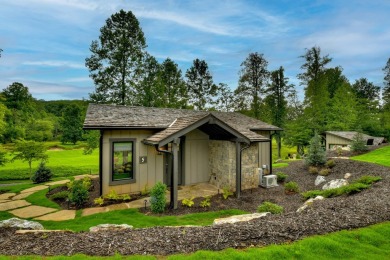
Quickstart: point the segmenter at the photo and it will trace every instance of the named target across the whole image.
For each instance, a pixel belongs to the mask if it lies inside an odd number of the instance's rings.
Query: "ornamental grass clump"
[[[283,207],[273,203],[266,201],[259,205],[257,211],[260,213],[266,212],[270,212],[272,214],[280,214],[282,213],[284,209]]]
[[[166,185],[160,182],[157,182],[153,187],[150,192],[151,197],[150,201],[151,205],[151,211],[154,213],[163,213],[165,209],[166,203],[166,199],[165,195],[167,187]]]

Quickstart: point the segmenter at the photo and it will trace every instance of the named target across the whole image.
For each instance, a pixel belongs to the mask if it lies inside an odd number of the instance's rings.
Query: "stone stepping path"
[[[62,221],[74,219],[76,215],[76,210],[62,210],[49,214],[45,215],[35,218],[35,220],[56,221]]]
[[[46,207],[33,205],[31,206],[25,207],[17,209],[10,211],[10,213],[20,218],[31,218],[40,216],[57,211],[57,209]]]
[[[24,200],[15,200],[17,201],[13,201],[5,202],[0,204],[0,211],[6,211],[15,209],[28,206],[32,204]]]
[[[53,208],[32,205],[24,199],[36,192],[46,189],[50,189],[51,186],[62,185],[71,181],[67,179],[67,180],[56,181],[47,183],[23,190],[19,194],[13,193],[8,193],[0,194],[0,211],[6,211],[20,218],[33,218],[37,220],[52,221],[61,221],[74,219],[76,215],[76,210],[60,210]],[[145,206],[145,199],[147,202],[147,206],[149,206],[150,197],[145,198],[125,203],[109,205],[109,206],[82,209],[81,216],[87,216],[100,213],[131,208],[141,208]],[[200,185],[183,186],[181,190],[179,190],[179,200],[202,194],[202,196],[217,194],[218,190],[215,186],[208,184],[198,184]],[[99,177],[95,175],[82,175],[74,177],[77,180],[86,177],[95,178]],[[167,194],[167,199],[169,202],[169,191]]]
[[[0,200],[7,200],[12,197],[16,195],[16,193],[2,193],[4,194],[0,194]]]

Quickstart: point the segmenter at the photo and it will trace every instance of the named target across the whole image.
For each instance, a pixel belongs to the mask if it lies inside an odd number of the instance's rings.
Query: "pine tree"
[[[305,159],[305,163],[308,165],[313,166],[317,166],[324,165],[326,162],[326,153],[324,148],[322,147],[321,136],[316,133],[315,133],[313,137],[310,141],[310,144],[308,154],[306,158]]]

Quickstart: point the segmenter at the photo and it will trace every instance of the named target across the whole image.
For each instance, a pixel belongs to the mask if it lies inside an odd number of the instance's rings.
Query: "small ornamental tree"
[[[305,159],[306,164],[311,166],[315,166],[324,165],[326,162],[326,153],[324,149],[321,144],[321,138],[316,132],[310,142],[308,154],[306,158]]]
[[[13,158],[12,157],[12,161],[16,160],[20,160],[28,162],[29,166],[30,174],[31,176],[31,169],[32,161],[45,161],[48,159],[48,155],[46,153],[46,149],[43,143],[41,143],[33,141],[26,141],[22,140],[24,141],[17,141],[16,144],[15,149],[13,153],[15,154]]]
[[[165,195],[167,187],[166,185],[160,182],[159,182],[155,184],[151,190],[150,194],[151,198],[150,202],[151,204],[151,209],[153,213],[160,213],[164,212],[166,203],[166,199]]]
[[[368,148],[365,141],[362,133],[358,132],[357,132],[355,136],[352,138],[351,147],[351,151],[356,152],[363,152],[368,150]]]
[[[45,166],[45,162],[43,160],[40,164],[38,169],[31,178],[31,179],[33,182],[34,183],[42,183],[48,181],[52,178],[53,175],[50,169]]]

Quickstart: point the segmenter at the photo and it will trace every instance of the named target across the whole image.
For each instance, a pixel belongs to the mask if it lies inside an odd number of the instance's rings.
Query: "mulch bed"
[[[69,255],[80,253],[91,255],[113,255],[117,252],[124,255],[138,254],[165,255],[180,253],[190,253],[199,250],[221,250],[227,248],[246,248],[252,246],[262,246],[290,242],[309,236],[317,234],[323,234],[344,229],[352,229],[390,220],[390,169],[382,166],[357,161],[336,159],[336,165],[332,170],[330,175],[325,178],[328,180],[342,178],[345,173],[352,173],[351,181],[365,175],[381,176],[383,180],[374,184],[371,188],[360,193],[349,196],[342,196],[314,202],[313,206],[300,213],[295,212],[303,203],[302,198],[299,194],[286,195],[282,186],[268,189],[260,188],[252,190],[243,191],[240,200],[232,197],[224,201],[219,194],[214,196],[211,201],[213,210],[234,208],[254,212],[262,201],[271,201],[284,207],[285,211],[280,215],[271,215],[244,223],[217,226],[195,227],[163,227],[143,228],[118,232],[107,231],[96,233],[83,232],[77,233],[62,232],[43,234],[14,234],[15,229],[0,229],[0,252],[4,255]],[[319,188],[314,185],[315,175],[310,175],[302,161],[291,162],[288,167],[275,170],[282,171],[290,176],[286,181],[296,181],[299,185],[301,192]],[[170,211],[165,214],[186,214],[205,210],[197,206],[189,209],[180,205],[177,211]]]

